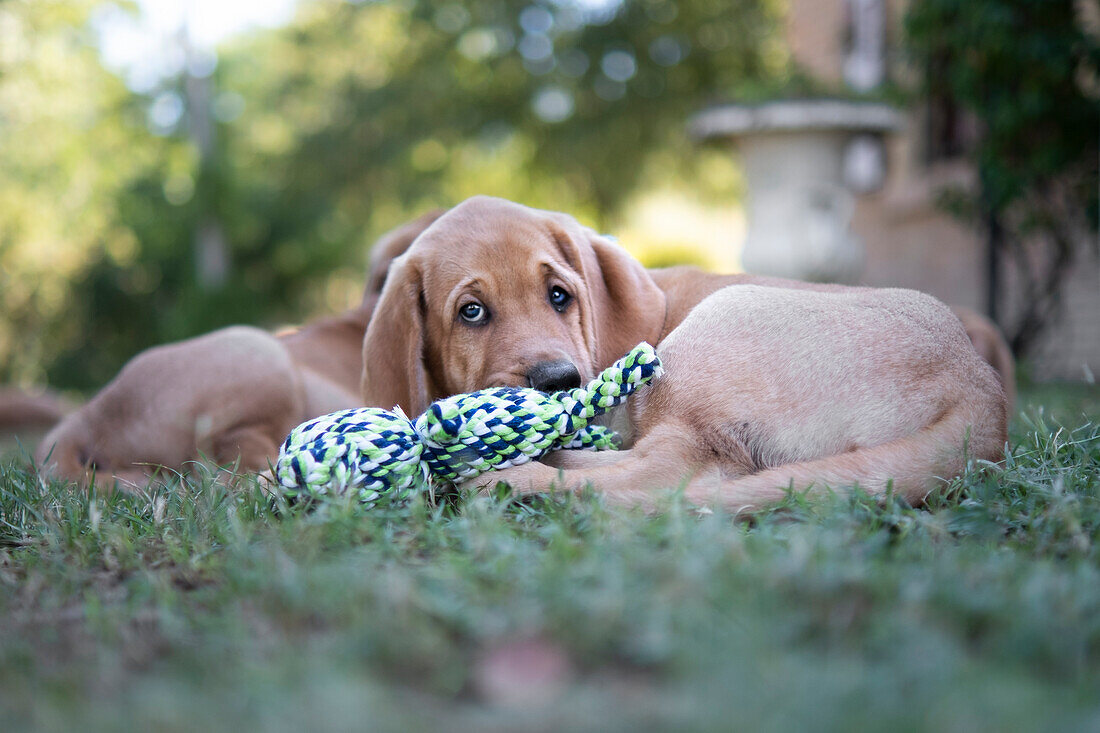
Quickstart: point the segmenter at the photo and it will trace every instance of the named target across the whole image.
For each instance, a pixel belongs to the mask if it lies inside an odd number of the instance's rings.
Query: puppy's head
[[[664,295],[641,265],[616,244],[583,227],[566,215],[536,210],[499,199],[475,197],[454,208],[435,221],[392,266],[364,343],[363,396],[366,404],[389,408],[397,404],[413,416],[438,397],[494,386],[529,386],[548,391],[573,387],[589,379],[643,339],[657,340],[665,316]]]
[[[445,212],[445,209],[436,209],[426,212],[413,220],[383,234],[371,247],[366,287],[364,293],[364,304],[370,303],[373,308],[384,286],[392,262],[406,251],[416,238]]]
[[[46,475],[88,486],[94,478],[99,487],[109,487],[113,484],[128,489],[144,487],[157,470],[150,464],[136,464],[121,457],[111,440],[105,440],[91,428],[85,408],[67,416],[45,436],[39,444],[35,456],[36,462]]]

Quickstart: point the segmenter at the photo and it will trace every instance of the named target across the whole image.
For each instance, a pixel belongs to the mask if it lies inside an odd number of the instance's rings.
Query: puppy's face
[[[644,338],[656,339],[664,312],[663,295],[640,265],[616,245],[603,239],[565,215],[539,211],[498,199],[479,197],[456,206],[423,233],[404,256],[395,261],[364,343],[364,397],[367,403],[389,408],[398,403],[411,414],[420,412],[432,399],[493,386],[532,386],[547,392],[579,385]]]
[[[463,235],[455,240],[447,229],[438,232],[425,243],[425,249],[439,255],[413,257],[413,266],[420,269],[422,284],[425,362],[437,391],[450,394],[494,386],[531,386],[549,391],[574,387],[593,375],[594,363],[591,304],[587,286],[569,252],[548,228],[528,219],[503,227],[462,227]]]
[[[107,489],[114,485],[126,490],[142,488],[158,474],[157,460],[146,457],[140,464],[126,458],[114,441],[97,436],[81,412],[68,416],[41,441],[36,453],[36,460],[45,474],[87,486],[94,480],[99,487]]]

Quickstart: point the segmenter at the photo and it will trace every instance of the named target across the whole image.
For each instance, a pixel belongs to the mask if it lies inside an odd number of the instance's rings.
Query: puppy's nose
[[[580,373],[575,365],[567,359],[560,360],[542,361],[535,364],[528,370],[526,375],[529,386],[542,392],[554,392],[579,387],[581,383]]]

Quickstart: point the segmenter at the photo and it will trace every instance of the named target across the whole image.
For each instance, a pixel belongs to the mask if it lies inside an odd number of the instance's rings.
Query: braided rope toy
[[[399,500],[409,498],[419,482],[454,482],[461,478],[471,478],[489,470],[522,464],[557,449],[616,450],[621,442],[617,433],[588,421],[617,405],[640,386],[660,376],[664,371],[653,347],[644,341],[584,387],[549,394],[528,388],[493,388],[449,397],[433,403],[414,423],[397,408],[392,412],[376,408],[349,409],[320,417],[297,426],[283,442],[275,467],[275,478],[290,501],[356,493],[361,504],[370,506],[386,491]]]

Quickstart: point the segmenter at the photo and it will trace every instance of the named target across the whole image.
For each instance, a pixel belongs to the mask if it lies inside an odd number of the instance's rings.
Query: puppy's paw
[[[461,494],[490,493],[500,482],[495,476],[500,472],[494,471],[490,471],[472,478],[464,479],[455,483],[454,486]]]
[[[516,495],[523,495],[551,491],[558,474],[556,469],[538,462],[534,461],[517,466],[485,472],[476,477],[464,480],[457,487],[464,491],[489,493],[501,484],[506,484]]]

